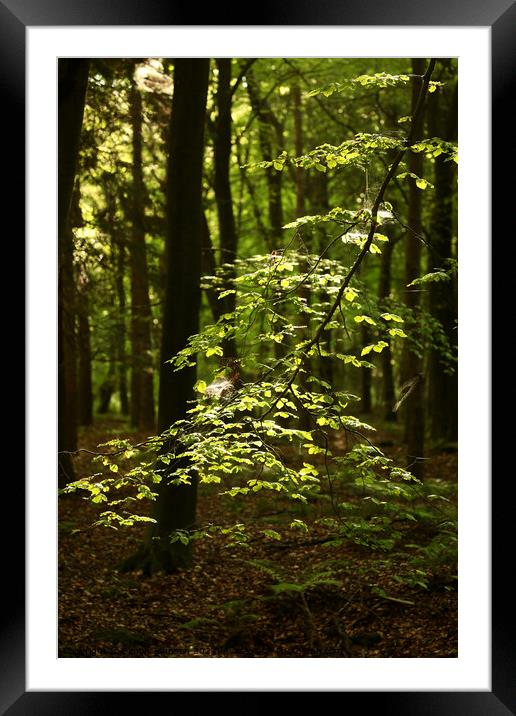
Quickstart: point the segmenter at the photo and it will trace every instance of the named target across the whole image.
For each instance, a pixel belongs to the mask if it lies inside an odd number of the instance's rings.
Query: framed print
[[[8,541],[5,596],[10,602],[0,635],[2,660],[0,711],[9,714],[99,713],[119,707],[120,692],[127,698],[174,698],[174,692],[303,691],[340,692],[346,707],[353,701],[399,714],[506,714],[516,712],[514,644],[509,637],[511,617],[502,599],[510,587],[512,482],[499,483],[504,471],[500,460],[510,446],[509,428],[501,424],[491,435],[490,365],[501,381],[510,369],[496,352],[490,356],[490,315],[503,315],[507,305],[491,294],[489,273],[513,245],[504,224],[489,242],[490,215],[502,224],[510,206],[509,184],[502,179],[509,161],[507,145],[513,133],[508,105],[514,77],[514,5],[505,0],[485,5],[434,3],[424,7],[370,2],[341,6],[336,1],[300,8],[291,3],[257,9],[254,25],[241,25],[208,8],[201,24],[191,22],[197,13],[174,4],[117,2],[111,4],[25,0],[0,0],[1,69],[6,140],[20,150],[5,170],[8,211],[15,217],[13,242],[22,245],[22,217],[26,216],[27,338],[27,422],[26,541],[24,553],[21,529]],[[115,654],[58,653],[56,642],[56,502],[52,487],[55,441],[57,344],[54,325],[57,305],[56,249],[57,163],[57,58],[247,58],[362,57],[403,58],[459,57],[459,234],[464,245],[470,236],[475,249],[464,247],[459,314],[466,327],[459,343],[459,364],[466,367],[459,375],[459,655],[446,658],[339,658],[321,652],[321,658],[264,658],[257,652],[250,658],[193,658],[117,658]],[[9,478],[6,511],[22,501],[21,479]],[[22,146],[26,146],[26,210],[20,180],[12,182],[10,173],[23,174]],[[200,390],[213,391],[224,375]]]

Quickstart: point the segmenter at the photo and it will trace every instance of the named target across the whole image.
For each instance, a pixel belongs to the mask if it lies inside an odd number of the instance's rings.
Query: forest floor
[[[287,540],[266,539],[263,529],[280,529],[296,517],[307,520],[306,507],[279,502],[275,494],[269,497],[257,496],[250,507],[243,507],[232,498],[222,498],[214,490],[199,493],[199,522],[230,523],[253,516],[248,549],[228,547],[222,536],[199,540],[194,544],[195,567],[172,575],[156,574],[147,578],[139,572],[120,573],[116,566],[137,548],[145,531],[143,525],[118,530],[90,527],[103,507],[89,503],[79,492],[59,498],[59,657],[319,657],[384,658],[458,657],[456,565],[436,562],[426,589],[414,583],[414,568],[403,553],[373,551],[357,544],[323,545],[330,533],[322,524],[314,524],[308,533],[291,529]],[[425,479],[448,485],[447,494],[456,501],[457,453],[448,451],[434,454],[426,462]],[[111,418],[83,431],[79,447],[95,450],[98,444],[115,436],[142,439],[142,434],[128,433],[126,425]],[[416,545],[428,545],[433,536],[430,528],[415,522],[403,527],[406,540]],[[388,433],[382,434],[384,450],[390,457],[402,459],[403,452]],[[83,452],[74,459],[78,478],[91,474],[90,458]]]

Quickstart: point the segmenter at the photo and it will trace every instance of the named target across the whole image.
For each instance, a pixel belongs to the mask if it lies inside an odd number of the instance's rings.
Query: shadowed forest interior
[[[414,58],[113,58],[58,60],[58,321],[59,653],[61,657],[457,657],[457,59]]]

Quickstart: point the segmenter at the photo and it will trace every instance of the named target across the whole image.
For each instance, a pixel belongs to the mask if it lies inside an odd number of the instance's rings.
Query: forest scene
[[[256,657],[457,658],[457,488],[458,64],[455,58],[155,58],[59,59],[58,68],[58,528],[59,657],[251,658]]]

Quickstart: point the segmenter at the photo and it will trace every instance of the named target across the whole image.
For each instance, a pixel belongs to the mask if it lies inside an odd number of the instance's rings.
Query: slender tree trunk
[[[202,275],[206,275],[211,276],[215,275],[217,269],[213,245],[211,240],[210,231],[204,210],[202,217],[202,250],[201,267]],[[221,303],[218,299],[217,292],[212,288],[207,288],[206,293],[214,322],[217,322],[223,312]]]
[[[424,432],[424,411],[423,370],[422,359],[405,344],[403,359],[403,381],[414,379],[420,375],[415,387],[405,402],[405,439],[407,446],[407,457],[410,471],[420,480],[423,476]],[[421,193],[414,180],[410,182],[409,193],[408,222],[409,230],[406,235],[405,270],[405,286],[420,275],[421,261],[421,243],[417,236],[422,234],[421,208],[422,204]],[[423,166],[423,153],[408,152],[408,170],[421,177]],[[419,290],[407,289],[406,305],[414,311],[419,307]],[[412,60],[413,74],[422,75],[425,70],[425,61],[419,57]],[[414,78],[412,92],[412,113],[414,112],[421,85],[419,78]],[[414,130],[413,140],[421,139],[424,123],[424,113],[420,112],[418,126]]]
[[[226,289],[234,289],[235,270],[234,265],[237,254],[237,236],[233,208],[230,177],[231,139],[231,106],[232,102],[231,83],[231,58],[223,58],[216,60],[218,71],[218,81],[216,99],[217,115],[214,128],[214,186],[219,226],[219,241],[221,257],[221,264],[228,264],[226,273],[227,283]],[[231,313],[235,310],[236,302],[236,295],[232,293],[221,299],[222,308],[224,313]],[[230,358],[235,358],[237,354],[236,349],[235,339],[231,338],[224,342],[224,356]]]
[[[73,240],[72,229],[68,221],[65,231],[66,239],[63,243],[59,271],[59,282],[62,312],[61,317],[61,352],[63,379],[63,394],[66,398],[66,403],[63,407],[66,423],[63,437],[67,446],[67,450],[73,451],[77,449],[77,342],[76,331],[77,297],[74,279],[73,254]]]
[[[371,393],[372,383],[372,369],[363,367],[360,371],[358,377],[359,379],[361,400],[359,405],[360,412],[368,416],[372,411],[372,397]],[[371,332],[367,323],[363,322],[360,327],[360,335],[357,348],[360,350],[367,345],[371,343]],[[363,274],[367,275],[368,257],[366,256],[358,270],[357,275]],[[373,356],[369,354],[368,359],[373,360]]]
[[[370,414],[372,411],[372,399],[371,395],[372,379],[372,369],[367,368],[363,368],[360,372],[361,378],[361,398],[360,409],[363,414]],[[360,331],[361,335],[361,345],[363,347],[371,343],[371,338],[370,331],[366,323],[362,323]]]
[[[310,209],[311,213],[318,214],[326,214],[330,209],[328,177],[327,173],[317,172],[311,175],[307,174],[305,178],[306,186],[306,193],[309,200]],[[321,253],[326,246],[327,232],[323,225],[315,230],[314,235],[318,238],[314,248],[314,252]]]
[[[108,413],[110,409],[111,401],[112,397],[116,390],[117,370],[117,335],[116,331],[110,331],[108,337],[108,358],[107,371],[103,380],[99,388],[98,397],[98,407],[97,411],[99,415],[104,415]],[[111,294],[110,303],[110,313],[116,315],[115,297]]]
[[[78,59],[60,59],[58,65],[58,228],[58,434],[58,485],[62,487],[74,480],[73,462],[68,452],[77,450],[76,373],[74,321],[73,250],[72,235],[68,220],[75,176],[88,76],[89,61]]]
[[[91,340],[91,335],[89,319],[89,302],[87,280],[85,276],[79,283],[78,302],[78,325],[77,334],[78,356],[78,424],[82,426],[89,426],[93,424],[93,404],[92,381]]]
[[[121,412],[124,416],[129,414],[129,407],[127,377],[126,331],[126,296],[124,283],[125,269],[125,247],[122,241],[117,236],[114,242],[116,253],[116,287],[118,303],[117,342],[118,386]]]
[[[130,94],[130,113],[131,117],[133,161],[132,166],[132,241],[130,247],[131,291],[131,330],[132,352],[131,395],[131,424],[143,430],[155,430],[152,352],[151,345],[151,322],[152,316],[150,307],[145,234],[144,202],[145,192],[142,161],[142,109],[140,92],[132,79]]]
[[[126,417],[130,413],[127,380],[127,358],[126,343],[127,339],[126,318],[127,302],[126,298],[125,281],[126,260],[127,256],[125,239],[119,225],[119,219],[117,215],[117,198],[109,181],[104,183],[104,194],[107,207],[106,218],[106,229],[110,236],[113,259],[112,263],[116,296],[116,324],[115,328],[116,340],[113,344],[114,353],[112,357],[115,367],[114,384],[111,392],[118,390],[120,402],[120,413]],[[124,212],[129,213],[129,209],[124,207]]]
[[[85,264],[79,263],[74,272],[75,280],[76,315],[77,378],[77,413],[78,425],[89,426],[93,424],[92,364],[91,351],[90,311],[89,296],[89,279]],[[77,178],[74,187],[69,217],[69,223],[71,227],[79,227],[84,225],[81,209],[80,200],[81,196],[79,178]]]
[[[303,129],[301,95],[299,84],[295,83],[292,88],[294,129],[294,151],[296,156],[300,156],[303,152]],[[295,214],[296,218],[303,216],[305,212],[305,171],[300,167],[295,167],[294,174],[296,203]],[[312,360],[308,357],[303,358],[303,368],[305,372],[299,374],[299,384],[304,391],[309,389],[306,379],[311,372]],[[307,430],[311,428],[311,419],[308,411],[303,410],[300,414],[300,428]],[[308,306],[310,302],[310,291],[304,283],[300,290],[300,296]],[[303,258],[300,262],[300,274],[307,273],[309,269],[309,262]],[[303,237],[304,244],[310,252],[311,242],[307,237]],[[302,325],[307,319],[305,314],[300,314],[299,319]],[[304,330],[302,340],[309,340],[308,330]]]
[[[114,358],[111,356],[108,366],[108,370],[104,379],[99,388],[98,415],[105,415],[109,412],[111,403],[112,396],[115,391],[115,384],[116,368]]]
[[[458,396],[457,373],[446,370],[441,361],[440,352],[438,348],[430,350],[428,361],[428,385],[430,428],[432,442],[456,442],[458,429]],[[435,161],[434,202],[431,224],[431,251],[429,255],[428,272],[433,271],[438,266],[442,266],[443,260],[453,256],[452,242],[454,229],[454,213],[453,198],[455,194],[456,170],[454,162],[446,162],[439,156]],[[429,309],[433,317],[439,321],[452,348],[457,351],[457,333],[455,321],[457,314],[457,291],[456,280],[448,282],[437,282],[429,284]],[[457,137],[457,85],[454,86],[449,108],[443,107],[443,98],[439,96],[431,97],[429,122],[431,135],[441,137],[448,141],[455,141]]]
[[[392,357],[391,342],[389,337],[384,340],[389,344],[383,350],[380,355],[380,360],[382,372],[381,397],[383,410],[383,417],[386,422],[396,422],[397,416],[393,409],[396,399],[394,378]],[[384,301],[389,297],[391,290],[391,270],[392,256],[395,242],[392,238],[382,248],[379,288],[378,293],[379,305],[383,308]]]
[[[265,223],[254,183],[251,181],[245,168],[241,168],[240,171],[243,185],[247,191],[259,236],[261,236],[268,252],[272,252],[274,248],[271,238],[269,228]],[[237,144],[238,162],[240,167],[247,163],[248,159],[248,152],[246,158],[242,157]]]
[[[261,152],[264,161],[272,161],[277,153],[283,149],[283,135],[282,128],[266,100],[261,97],[259,85],[253,73],[249,72],[247,76],[247,88],[252,109],[258,120],[258,133]],[[282,193],[282,172],[271,167],[265,169],[268,193],[268,210],[269,228],[268,233],[270,250],[276,251],[282,247],[283,241],[283,228],[284,223]],[[286,353],[286,346],[282,343],[274,342],[274,351],[276,359],[280,360]]]
[[[249,72],[247,78],[247,87],[252,109],[258,118],[259,128],[259,140],[263,161],[270,161],[274,158],[273,141],[273,136],[280,140],[281,129],[268,104],[259,94],[259,87],[253,73]],[[268,209],[271,243],[273,249],[279,249],[283,243],[282,228],[284,224],[282,197],[282,173],[271,167],[266,170],[268,193]],[[278,152],[282,150],[282,144],[279,140],[277,147]]]
[[[302,155],[303,151],[303,135],[302,112],[302,107],[301,94],[299,84],[295,83],[292,88],[294,119],[294,143],[296,156]],[[305,211],[305,183],[304,178],[306,173],[301,166],[295,166],[295,173],[296,201],[296,217],[300,217],[304,215]]]
[[[328,178],[327,173],[317,172],[313,174],[307,173],[305,177],[305,189],[311,213],[322,215],[328,213],[330,209],[328,185]],[[330,355],[318,358],[319,372],[320,377],[331,385],[333,385],[335,378],[335,361],[331,354],[332,350],[333,330],[325,330],[325,339],[322,345]],[[327,234],[325,228],[319,227],[314,231],[314,244],[312,251],[320,255],[325,248],[327,243]],[[324,300],[331,302],[329,293],[323,293]]]
[[[198,332],[199,324],[202,229],[202,168],[205,116],[209,71],[209,59],[176,59],[174,66],[174,90],[169,140],[169,153],[167,177],[167,205],[168,227],[166,247],[167,257],[167,275],[160,369],[158,428],[162,433],[180,419],[185,418],[189,400],[193,398],[197,370],[193,366],[176,373],[166,362],[185,346],[189,336]],[[192,546],[170,541],[170,535],[177,529],[190,529],[195,525],[197,496],[197,480],[193,469],[190,485],[168,485],[167,474],[178,465],[158,467],[163,472],[158,497],[154,505],[153,516],[156,520],[142,549],[122,565],[123,569],[141,568],[147,574],[162,570],[168,573],[192,565]]]

